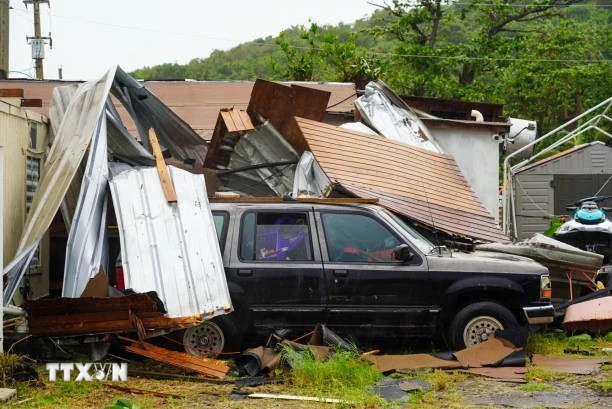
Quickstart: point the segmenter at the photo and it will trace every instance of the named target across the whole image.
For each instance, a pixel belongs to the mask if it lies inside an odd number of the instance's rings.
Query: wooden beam
[[[22,98],[21,102],[21,106],[24,107],[37,107],[39,108],[43,106],[43,102],[42,99],[28,99]]]
[[[280,202],[293,203],[291,202],[310,203],[337,204],[376,204],[380,201],[376,198],[298,198],[294,201],[272,196],[268,197],[252,197],[248,196],[246,197],[210,197],[208,201],[219,202]]]
[[[212,377],[222,378],[226,375],[230,368],[221,361],[192,355],[183,352],[171,351],[148,343],[135,341],[124,349],[129,352],[144,356],[149,358],[185,369],[206,375]],[[124,340],[128,340],[127,338],[119,337]]]
[[[0,98],[23,98],[24,96],[24,91],[23,89],[13,88],[6,89],[2,88],[1,90],[0,88]]]
[[[160,146],[154,130],[152,127],[149,131],[149,138],[153,152],[156,162],[157,168],[164,193],[168,202],[171,203],[177,203],[177,198],[176,193],[172,184],[166,164],[162,154]]]

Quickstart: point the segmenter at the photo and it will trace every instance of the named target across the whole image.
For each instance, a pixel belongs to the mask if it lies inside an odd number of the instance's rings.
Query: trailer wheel
[[[183,344],[186,351],[193,355],[212,358],[216,357],[223,352],[238,345],[237,332],[233,323],[225,319],[215,319],[213,320],[207,320],[198,325],[185,329],[183,337]]]
[[[460,350],[473,345],[486,341],[496,330],[514,327],[519,325],[517,320],[513,313],[505,307],[495,302],[483,301],[470,304],[459,311],[453,319],[449,328],[448,337],[451,349]]]

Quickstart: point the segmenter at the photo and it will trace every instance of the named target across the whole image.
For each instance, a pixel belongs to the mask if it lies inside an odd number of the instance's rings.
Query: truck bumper
[[[554,318],[554,308],[551,303],[547,305],[533,306],[523,307],[524,313],[527,319],[528,324],[532,325],[541,324],[547,324],[553,322]]]

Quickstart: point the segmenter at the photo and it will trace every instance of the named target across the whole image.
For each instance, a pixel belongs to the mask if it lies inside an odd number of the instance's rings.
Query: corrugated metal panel
[[[166,201],[156,168],[145,168],[130,170],[112,177],[110,184],[122,243],[121,251],[126,287],[138,292],[156,291],[166,307],[169,317],[175,317],[199,315],[210,316],[228,312],[231,306],[220,250],[207,198],[203,175],[195,175],[170,166],[169,171],[178,199],[177,204],[170,204]]]
[[[91,142],[87,162],[73,219],[69,233],[66,249],[66,254],[62,292],[62,297],[80,297],[91,279],[100,271],[101,266],[106,274],[108,274],[108,245],[106,237],[107,190],[108,176],[108,164],[106,122],[105,114],[100,116],[99,123]]]
[[[299,161],[299,156],[293,148],[274,128],[270,123],[266,122],[257,129],[241,137],[233,149],[228,167],[234,170],[253,165],[281,162]],[[255,195],[261,191],[260,186],[267,186],[274,196],[282,196],[291,192],[295,173],[295,164],[275,167],[267,167],[219,176],[229,188]]]
[[[545,232],[550,224],[550,218],[554,211],[553,192],[551,185],[554,178],[550,175],[521,174],[516,176],[514,185],[515,187],[517,231],[517,235],[519,239],[525,239],[531,237],[533,234]]]
[[[16,255],[21,233],[26,216],[26,198],[28,194],[26,187],[28,183],[27,172],[28,156],[42,157],[42,149],[47,146],[48,129],[47,120],[38,114],[7,103],[0,99],[0,144],[5,152],[4,173],[2,182],[5,193],[3,203],[4,207],[2,217],[4,221],[3,237],[4,245],[4,252],[3,257],[5,265]],[[37,126],[37,145],[41,151],[30,150],[30,125],[33,121]],[[31,183],[30,187],[34,187]]]
[[[169,108],[152,92],[126,73],[120,67],[116,67],[115,78],[111,89],[114,95],[124,106],[130,114],[136,126],[141,141],[145,147],[150,150],[148,132],[150,128],[154,128],[160,144],[171,152],[174,158],[183,161],[192,159],[203,165],[206,154],[206,144],[182,118]]]
[[[482,205],[471,190],[452,157],[378,137],[363,134],[305,119],[297,118],[297,123],[311,151],[328,177],[360,196],[378,197],[382,205],[396,212],[429,226],[433,226],[448,233],[491,241],[507,240],[495,222],[493,217]]]
[[[72,116],[62,121],[59,131],[60,135],[64,129],[70,129],[65,138],[58,138],[50,149],[45,166],[45,171],[33,200],[32,209],[29,213],[20,243],[19,251],[29,246],[36,237],[40,237],[48,228],[59,207],[64,196],[85,153],[87,147],[97,127],[115,72],[113,68],[100,80],[82,84],[67,112],[73,112]]]

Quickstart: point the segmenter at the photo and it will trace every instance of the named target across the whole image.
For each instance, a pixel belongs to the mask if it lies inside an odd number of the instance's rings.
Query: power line
[[[604,59],[549,59],[527,58],[493,57],[446,56],[438,55],[404,54],[385,52],[374,52],[371,54],[379,56],[443,60],[480,61],[540,62],[553,63],[608,63],[612,60]],[[175,32],[141,27],[108,23],[92,20],[61,15],[48,11],[48,15],[58,18],[111,27],[139,31],[151,32],[168,35],[191,37],[229,42],[235,42],[239,40],[224,38],[207,36],[194,33]],[[275,43],[256,43],[252,42],[251,46],[262,47],[270,47],[279,48],[279,45]],[[562,7],[580,6],[612,7],[612,4],[597,5],[585,4],[573,4]],[[452,4],[467,5],[483,5],[498,6],[491,3],[481,3],[455,2]],[[531,5],[511,4],[506,4],[503,6],[524,7]],[[310,50],[310,47],[300,46],[295,46],[295,49]],[[315,51],[323,51],[319,48],[314,48]],[[563,5],[553,5],[561,7]]]

